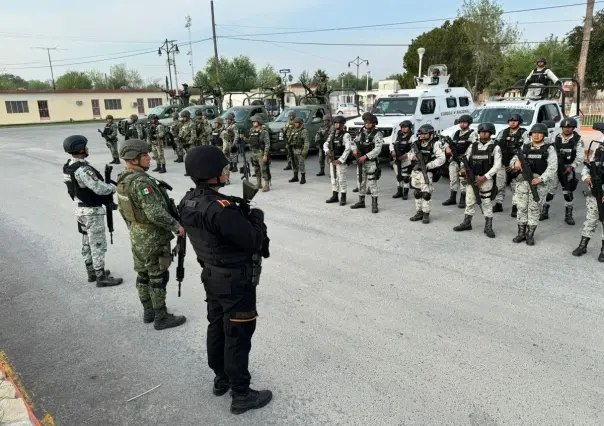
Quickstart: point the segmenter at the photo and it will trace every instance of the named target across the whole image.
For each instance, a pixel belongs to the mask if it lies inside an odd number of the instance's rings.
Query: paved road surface
[[[185,326],[160,333],[142,323],[126,229],[120,217],[116,218],[115,244],[108,249],[107,265],[126,282],[117,288],[99,289],[86,281],[72,206],[62,182],[61,167],[67,158],[60,147],[65,135],[81,132],[90,138],[91,161],[99,167],[110,157],[93,124],[79,126],[0,130],[2,182],[0,212],[0,349],[6,351],[38,406],[49,411],[58,425],[435,425],[604,424],[603,314],[602,273],[604,266],[596,260],[600,245],[597,237],[584,258],[569,255],[579,240],[584,213],[583,196],[577,195],[577,227],[564,225],[561,195],[554,201],[550,220],[537,228],[535,248],[511,243],[517,224],[509,217],[510,199],[493,223],[498,238],[489,241],[482,233],[483,219],[477,216],[473,232],[454,233],[451,228],[463,219],[462,210],[439,206],[448,193],[447,181],[438,183],[432,224],[410,223],[414,202],[393,200],[394,175],[386,169],[381,180],[380,214],[324,204],[331,191],[326,177],[316,178],[317,156],[310,157],[308,185],[288,184],[282,161],[275,160],[273,190],[256,198],[266,213],[272,244],[259,289],[259,322],[253,343],[251,367],[254,387],[274,390],[274,400],[267,408],[235,417],[228,412],[229,398],[211,396],[212,375],[206,365],[204,293],[198,279],[200,271],[190,248],[182,297],[177,299],[174,281],[169,286],[168,308],[189,318]],[[191,184],[169,150],[166,179],[174,187],[177,200]],[[132,402],[126,400],[159,384],[160,388]],[[231,185],[225,192],[240,194],[241,185]],[[352,168],[348,180],[355,182]]]

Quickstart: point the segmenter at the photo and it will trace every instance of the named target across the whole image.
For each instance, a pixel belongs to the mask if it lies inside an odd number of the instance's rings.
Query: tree
[[[72,71],[68,71],[56,80],[56,89],[92,89],[93,85],[92,80],[84,72]]]
[[[222,56],[219,60],[220,74],[220,81],[223,91],[232,92],[247,92],[254,88],[257,82],[256,66],[248,56],[239,55],[231,60]],[[209,87],[213,87],[216,81],[215,62],[214,57],[210,57],[206,62],[204,69],[196,74],[194,80],[194,86],[199,87],[203,87],[207,90]]]
[[[320,75],[325,74],[328,78],[326,71],[325,71],[321,69],[318,69],[314,72],[312,80],[315,83],[319,81],[320,79]]]
[[[106,74],[101,72],[97,70],[92,70],[87,72],[87,75],[91,81],[94,89],[108,89],[109,87],[108,80]]]
[[[276,86],[276,80],[281,78],[280,77],[272,65],[266,65],[257,73],[257,77],[255,86],[260,88],[261,87],[267,88]]]
[[[126,68],[125,64],[120,64],[118,65],[114,65],[110,67],[110,71],[108,77],[108,88],[112,89],[131,88],[131,89],[144,87],[143,81],[138,71],[136,70]]]
[[[0,74],[0,90],[8,90],[23,89],[27,89],[28,85],[27,81],[20,77],[12,74]]]
[[[414,77],[410,72],[406,71],[402,74],[399,73],[390,75],[391,76],[386,77],[386,80],[397,80],[398,83],[401,89],[411,89],[415,88]]]
[[[604,90],[604,9],[597,12],[594,17],[588,54],[584,89],[594,93],[597,90]],[[570,46],[570,54],[574,61],[578,63],[583,37],[583,26],[576,26],[567,36],[567,40]],[[557,70],[553,71],[559,76]]]
[[[308,85],[311,83],[311,79],[310,75],[307,70],[303,70],[299,76],[298,79],[299,82],[303,84]]]
[[[52,86],[51,82],[47,81],[35,80],[30,80],[26,83],[28,83],[28,89],[31,90],[49,90],[53,87]]]
[[[161,90],[163,89],[162,80],[161,78],[152,77],[147,79],[145,85],[145,89],[156,89]]]

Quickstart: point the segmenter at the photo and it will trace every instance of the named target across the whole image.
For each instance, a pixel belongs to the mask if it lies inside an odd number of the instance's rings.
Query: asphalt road
[[[286,183],[290,173],[282,171],[284,161],[273,162],[273,191],[257,195],[257,205],[265,210],[271,241],[271,257],[265,261],[259,292],[259,318],[251,356],[252,386],[273,389],[275,399],[266,408],[235,417],[229,413],[229,398],[211,395],[212,377],[205,354],[205,304],[199,269],[190,246],[182,297],[177,299],[175,281],[169,284],[168,308],[188,319],[183,327],[159,332],[142,322],[126,229],[118,214],[113,246],[108,247],[107,266],[126,283],[118,287],[101,289],[87,283],[73,209],[62,181],[62,139],[72,133],[88,135],[92,163],[100,167],[110,156],[94,125],[0,130],[0,169],[2,173],[0,215],[0,350],[6,351],[39,409],[46,409],[59,425],[340,425],[603,425],[604,375],[603,294],[601,280],[604,265],[596,261],[600,246],[597,236],[583,258],[570,256],[579,241],[585,209],[582,194],[577,193],[576,226],[566,226],[561,194],[553,203],[550,220],[538,226],[535,247],[511,243],[517,225],[509,215],[511,199],[493,221],[497,239],[487,239],[482,232],[483,219],[477,214],[472,232],[456,233],[451,229],[464,218],[461,209],[439,205],[449,192],[446,179],[437,184],[431,225],[410,222],[414,202],[391,199],[395,184],[393,172],[385,168],[380,185],[380,214],[325,204],[332,192],[327,177],[315,177],[318,167],[316,155],[308,158],[309,184]],[[173,194],[177,201],[192,185],[168,149],[167,173],[161,177],[175,187]],[[241,195],[241,188],[236,177],[225,192]],[[125,400],[161,384],[160,388],[132,402]],[[354,182],[353,168],[349,170],[349,182]]]

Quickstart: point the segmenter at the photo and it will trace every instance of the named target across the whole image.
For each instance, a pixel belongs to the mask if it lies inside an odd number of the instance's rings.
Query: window
[[[452,97],[446,99],[447,107],[449,108],[453,108],[457,107],[457,102],[456,98]]]
[[[38,101],[37,104],[38,104],[39,114],[41,119],[44,120],[48,120],[50,119],[48,106],[48,102],[46,101]]]
[[[104,100],[105,110],[120,110],[122,109],[121,100],[119,99],[106,99]]]
[[[436,103],[435,99],[424,99],[421,104],[420,111],[420,113],[425,114],[433,114],[435,111],[436,107]]]
[[[552,121],[558,122],[562,119],[561,118],[558,108],[553,104],[547,104],[545,107],[548,113],[549,119],[550,120],[554,120]]]
[[[203,110],[205,114],[208,118],[209,119],[213,119],[215,118],[214,109],[210,108],[207,108]]]
[[[91,101],[93,116],[94,118],[98,118],[101,117],[100,106],[99,101],[100,100],[96,99],[91,100]]]
[[[6,106],[6,109],[8,114],[22,113],[29,113],[28,102],[26,101],[7,101],[5,102]]]
[[[469,98],[467,97],[459,97],[459,103],[460,107],[465,107],[469,106]]]
[[[148,106],[149,108],[153,108],[157,106],[161,106],[162,104],[162,99],[160,98],[148,98]]]

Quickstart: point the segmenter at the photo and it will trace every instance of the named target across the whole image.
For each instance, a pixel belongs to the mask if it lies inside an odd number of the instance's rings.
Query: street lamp
[[[426,49],[421,47],[417,49],[417,52],[419,56],[419,65],[418,78],[421,78],[422,74],[421,75],[422,63],[422,59]]]
[[[172,89],[172,78],[171,65],[174,64],[174,72],[175,76],[176,88],[178,94],[178,84],[176,67],[175,58],[175,54],[180,54],[178,46],[175,42],[177,40],[170,40],[166,39],[164,43],[158,49],[158,56],[162,56],[162,50],[167,54],[167,59],[168,67],[170,82],[170,89]],[[172,52],[172,59],[170,59],[170,55]]]
[[[351,64],[355,64],[357,68],[357,72],[356,75],[357,79],[357,83],[358,85],[359,75],[359,66],[365,62],[367,67],[369,65],[369,61],[361,58],[358,55],[357,58],[356,58],[348,63],[348,67],[349,69]],[[355,89],[356,91],[356,86]]]

